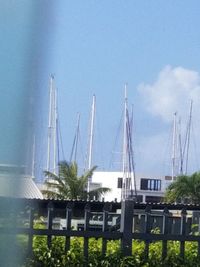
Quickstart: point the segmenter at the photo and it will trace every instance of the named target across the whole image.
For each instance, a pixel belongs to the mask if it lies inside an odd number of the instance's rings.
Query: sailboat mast
[[[123,158],[122,162],[123,178],[122,198],[123,199],[125,199],[127,196],[127,147],[128,143],[127,134],[127,123],[128,107],[127,90],[127,84],[125,84],[124,93],[124,120],[123,137]]]
[[[78,116],[77,121],[77,127],[76,136],[75,147],[74,158],[75,163],[76,161],[77,153],[78,143],[79,135],[80,121],[80,113],[78,113],[77,118]]]
[[[92,107],[91,116],[91,123],[90,128],[89,143],[89,147],[88,164],[88,170],[91,169],[92,165],[92,157],[93,147],[94,131],[94,122],[95,118],[96,104],[96,98],[94,94],[93,97]]]
[[[88,164],[87,169],[90,170],[92,166],[92,157],[93,147],[94,131],[94,124],[96,108],[96,97],[97,96],[93,95],[92,107],[91,114],[91,122],[90,126],[89,141],[89,149],[88,160]],[[92,177],[89,177],[88,180],[87,191],[89,194],[90,190],[90,185],[92,181]]]
[[[47,150],[47,161],[46,170],[49,171],[53,171],[53,173],[56,173],[56,161],[57,141],[57,93],[56,89],[54,85],[54,77],[55,76],[51,75],[50,80],[49,107],[48,126],[48,131]]]
[[[46,170],[49,171],[50,171],[50,147],[52,126],[52,100],[53,86],[53,82],[54,78],[53,75],[51,75],[50,80],[50,84],[49,101],[49,107],[48,124],[48,131],[47,148],[47,161]]]
[[[191,128],[192,116],[192,112],[193,102],[191,99],[190,107],[189,118],[188,125],[188,129],[187,142],[186,157],[186,165],[185,174],[187,174],[188,166],[188,157],[189,153],[190,137]]]
[[[183,173],[183,150],[182,145],[181,130],[181,118],[179,118],[178,127],[179,125],[179,132],[178,136],[179,140],[179,146],[180,160],[180,165],[179,174],[182,175]]]
[[[176,176],[176,156],[177,150],[176,152],[177,140],[177,112],[174,113],[173,128],[173,137],[172,152],[172,180],[174,180]]]
[[[54,106],[53,119],[53,171],[55,175],[56,172],[56,159],[57,143],[57,92],[56,88],[52,88],[54,89],[54,97],[53,102]]]
[[[123,173],[125,173],[127,168],[127,105],[128,107],[127,98],[127,84],[125,84],[124,93],[124,120],[123,137],[123,162],[122,160],[123,164],[122,169],[123,169]]]

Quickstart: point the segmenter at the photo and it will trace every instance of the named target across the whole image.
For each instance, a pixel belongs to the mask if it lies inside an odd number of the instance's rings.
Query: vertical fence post
[[[84,231],[88,231],[89,229],[90,212],[90,204],[86,204],[85,209],[84,227]],[[84,237],[84,256],[86,261],[86,265],[88,261],[88,237]]]
[[[108,231],[108,214],[110,210],[110,205],[106,204],[105,204],[103,208],[103,219],[102,232],[104,232]],[[106,254],[107,246],[107,239],[103,238],[102,243],[102,255],[104,256]]]
[[[163,213],[163,234],[166,235],[168,234],[169,228],[169,211],[167,207],[165,207]],[[164,260],[167,256],[167,240],[163,240],[162,243],[162,259]]]
[[[30,230],[28,238],[28,254],[31,255],[32,253],[33,237],[33,231],[34,215],[34,211],[33,207],[30,207],[29,212],[29,228]]]
[[[121,204],[121,220],[120,231],[122,234],[121,242],[121,246],[122,254],[125,256],[131,256],[132,254],[132,239],[133,223],[134,205],[134,200],[123,200]]]
[[[73,207],[73,203],[68,203],[66,207],[66,230],[69,230],[70,232],[71,228],[72,212]],[[70,249],[70,236],[66,236],[65,241],[65,251],[71,250]]]
[[[194,235],[196,231],[197,232],[199,233],[200,231],[200,212],[198,211],[193,211],[192,218],[192,224],[197,226],[195,227],[193,227],[192,232]],[[198,257],[200,257],[200,241],[198,241]]]
[[[47,228],[50,232],[52,230],[53,218],[53,203],[51,202],[49,202],[48,207],[47,223]],[[47,244],[49,248],[51,247],[51,243],[52,237],[51,233],[48,232],[47,239]]]
[[[145,233],[148,234],[151,232],[151,206],[149,205],[148,204],[145,210],[146,215],[145,220]],[[149,253],[149,245],[150,241],[148,240],[147,240],[145,242],[145,249],[144,253],[145,259],[148,259]]]
[[[185,235],[186,233],[186,220],[187,212],[185,208],[183,208],[181,212],[181,229],[180,233],[181,235]],[[181,241],[180,244],[180,257],[184,258],[185,250],[185,241]]]

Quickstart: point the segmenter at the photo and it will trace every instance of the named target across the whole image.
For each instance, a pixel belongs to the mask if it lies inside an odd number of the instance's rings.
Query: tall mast
[[[50,80],[49,107],[48,129],[47,151],[47,161],[46,170],[49,171],[53,171],[55,174],[56,172],[56,161],[57,141],[57,94],[56,89],[54,85],[54,77],[55,76],[51,75]]]
[[[127,109],[128,105],[127,94],[127,84],[125,84],[124,93],[124,120],[123,137],[123,159],[122,164],[123,162],[122,170],[123,168],[123,172],[125,175],[127,168]]]
[[[177,154],[176,156],[177,152],[176,150],[177,146],[177,112],[174,113],[173,128],[173,137],[172,152],[172,180],[174,180],[176,176],[176,158]]]
[[[179,139],[179,146],[180,160],[180,165],[179,174],[182,175],[183,173],[183,150],[182,145],[181,130],[181,118],[179,118],[178,127],[179,125],[179,131],[178,135]]]
[[[54,105],[53,122],[53,172],[56,173],[56,159],[57,143],[57,91],[55,87],[54,90]]]
[[[187,174],[188,164],[189,147],[190,143],[190,134],[191,130],[192,114],[192,110],[193,102],[191,99],[190,108],[189,116],[188,127],[187,141],[186,156],[186,165],[185,174]]]
[[[133,115],[133,109],[131,114],[131,118],[130,120],[128,107],[127,88],[127,84],[125,84],[124,93],[124,119],[123,140],[123,161],[122,159],[123,167],[122,165],[123,173],[123,182],[121,198],[124,199],[131,197],[131,198],[135,196],[137,198],[136,182],[135,177],[135,171],[133,155],[134,156],[133,150],[132,139],[132,135]]]
[[[93,95],[92,107],[91,114],[91,118],[89,137],[89,143],[88,160],[88,164],[87,169],[90,170],[92,166],[92,157],[93,147],[94,131],[94,124],[96,108],[96,97],[97,96]],[[91,191],[90,190],[90,184],[92,180],[92,177],[89,177],[88,179],[87,192]]]
[[[123,158],[122,163],[123,163],[122,167],[123,173],[123,182],[122,195],[122,199],[125,199],[127,196],[127,175],[128,169],[127,171],[128,163],[127,153],[128,145],[128,134],[127,127],[128,123],[127,119],[128,113],[128,107],[127,90],[127,84],[125,84],[124,93],[124,120],[123,137]]]
[[[75,147],[74,158],[75,163],[76,161],[77,153],[78,143],[79,135],[80,121],[80,113],[78,113],[77,117],[78,115],[77,122],[77,127],[76,138]]]
[[[131,178],[129,186],[130,191],[129,195],[131,196],[129,197],[135,197],[136,201],[137,200],[137,196],[136,179],[135,170],[134,157],[133,144],[132,140],[133,128],[133,104],[132,106],[131,115],[131,119],[129,119],[129,113],[127,109],[127,126],[128,132],[127,130],[128,142],[128,155],[129,169],[128,167],[129,174]]]
[[[94,94],[93,97],[92,107],[91,114],[91,123],[90,128],[89,143],[89,147],[88,164],[88,170],[91,169],[92,165],[92,157],[93,147],[94,131],[94,122],[95,118],[96,104],[96,98]]]
[[[50,171],[50,146],[52,131],[52,105],[53,89],[53,82],[54,78],[53,75],[51,75],[50,80],[50,84],[49,101],[49,108],[48,125],[48,131],[47,148],[47,161],[46,170],[49,171]]]

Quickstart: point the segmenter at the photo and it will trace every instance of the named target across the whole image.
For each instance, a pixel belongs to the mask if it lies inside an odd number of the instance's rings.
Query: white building
[[[14,197],[18,198],[39,199],[43,199],[43,196],[33,179],[30,175],[25,175],[25,167],[16,165],[6,164],[0,164],[0,197]]]
[[[163,176],[165,177],[157,176],[151,176],[140,174],[136,174],[136,188],[137,194],[139,201],[144,202],[159,202],[161,201],[165,191],[171,181],[171,177],[169,176]],[[121,193],[122,189],[123,173],[121,172],[94,172],[92,179],[92,183],[98,183],[103,187],[107,187],[111,189],[111,192],[107,193],[103,197],[105,201],[121,201]]]

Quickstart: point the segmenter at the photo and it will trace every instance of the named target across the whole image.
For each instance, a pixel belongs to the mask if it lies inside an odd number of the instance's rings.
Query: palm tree
[[[196,172],[189,176],[185,175],[181,175],[177,177],[176,182],[175,180],[172,184],[171,183],[167,189],[165,196],[165,200],[169,202],[175,202],[187,200],[191,203],[195,204],[200,203],[200,172]]]
[[[87,189],[88,178],[92,177],[93,172],[97,167],[95,166],[80,176],[78,176],[78,167],[76,162],[68,163],[65,161],[59,162],[59,168],[58,175],[48,171],[45,171],[45,175],[47,178],[45,182],[47,189],[42,191],[43,194],[48,197],[62,199],[81,199],[85,200],[89,198],[89,199],[93,199],[94,197],[98,198],[105,193],[109,192],[111,190],[105,187],[101,187],[94,190],[91,190],[88,194]]]

